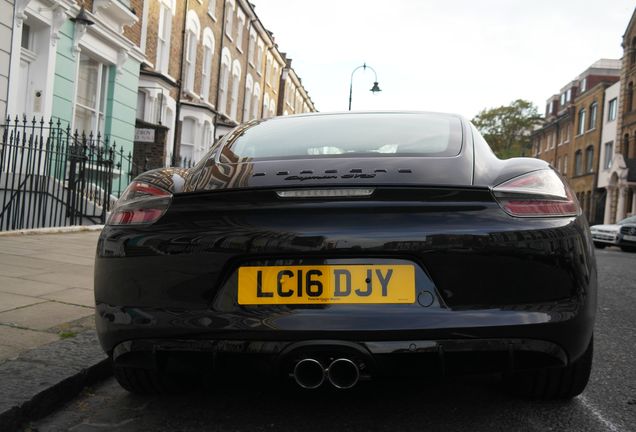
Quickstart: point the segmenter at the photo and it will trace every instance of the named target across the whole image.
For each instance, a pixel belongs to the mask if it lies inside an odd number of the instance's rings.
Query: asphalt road
[[[65,430],[80,431],[116,430],[121,431],[200,431],[325,431],[342,430],[387,431],[548,431],[604,431],[619,432],[636,431],[636,255],[610,248],[597,251],[600,285],[598,318],[596,330],[594,368],[590,383],[583,395],[569,402],[535,402],[516,399],[506,394],[496,376],[478,376],[451,378],[433,382],[368,382],[348,392],[325,391],[301,392],[285,387],[272,389],[260,383],[222,384],[212,390],[178,396],[144,397],[131,395],[121,389],[113,379],[89,389],[62,409],[46,418],[31,424],[26,430],[49,431]]]

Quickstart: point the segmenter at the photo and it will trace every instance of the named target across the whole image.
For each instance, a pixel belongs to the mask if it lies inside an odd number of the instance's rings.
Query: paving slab
[[[24,296],[11,293],[0,292],[0,316],[3,311],[17,310],[15,309],[38,303],[42,302],[45,300],[32,297]]]
[[[30,329],[39,330],[45,330],[63,323],[76,320],[94,314],[94,308],[72,305],[50,301],[45,302],[0,313],[0,323],[8,324]]]
[[[44,298],[70,304],[94,308],[95,304],[94,299],[94,293],[92,289],[70,288],[65,290],[52,293],[42,296]]]
[[[94,276],[92,267],[86,266],[79,271],[73,272],[51,272],[19,276],[23,279],[48,283],[55,284],[59,286],[67,287],[83,288],[93,290]]]
[[[53,292],[61,290],[68,287],[68,286],[49,283],[21,278],[22,277],[9,277],[0,275],[0,292],[36,297]]]

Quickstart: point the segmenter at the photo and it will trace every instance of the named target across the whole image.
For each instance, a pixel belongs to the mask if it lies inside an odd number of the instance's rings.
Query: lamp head
[[[86,13],[84,6],[82,6],[78,14],[75,18],[71,18],[70,20],[74,23],[83,25],[90,26],[95,24],[95,22],[89,18],[89,17]]]

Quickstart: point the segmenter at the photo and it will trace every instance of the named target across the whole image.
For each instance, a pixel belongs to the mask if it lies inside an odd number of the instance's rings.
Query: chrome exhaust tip
[[[321,386],[325,379],[325,371],[322,365],[318,360],[311,358],[305,358],[296,363],[294,367],[293,374],[294,379],[299,386],[305,389],[315,389]]]
[[[358,367],[352,360],[345,358],[340,358],[333,361],[329,366],[327,370],[327,377],[330,383],[335,387],[339,389],[349,389],[355,386],[358,382],[360,378],[360,372]]]

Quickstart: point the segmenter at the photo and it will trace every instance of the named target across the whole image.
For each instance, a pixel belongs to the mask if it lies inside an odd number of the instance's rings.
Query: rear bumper
[[[232,341],[253,347],[264,341],[290,343],[317,340],[332,340],[362,344],[413,341],[425,341],[444,351],[450,342],[475,349],[474,341],[505,341],[538,341],[540,345],[520,344],[542,353],[544,343],[557,348],[547,350],[557,363],[577,359],[585,350],[592,335],[596,305],[596,270],[589,230],[583,217],[532,219],[511,218],[494,203],[484,201],[449,203],[443,206],[375,203],[372,210],[347,202],[334,209],[306,205],[284,211],[255,209],[220,212],[210,216],[173,217],[151,227],[106,227],[101,234],[95,266],[96,324],[103,349],[113,355],[127,345],[148,347],[148,341],[159,341],[151,352],[173,344],[194,350],[206,345],[212,352]],[[286,265],[314,262],[388,261],[407,261],[416,265],[416,303],[405,305],[371,305],[239,306],[236,301],[236,270],[242,264],[255,262],[264,265],[284,261]]]

